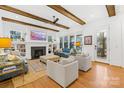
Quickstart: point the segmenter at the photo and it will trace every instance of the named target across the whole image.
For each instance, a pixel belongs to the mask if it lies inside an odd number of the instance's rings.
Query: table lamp
[[[9,38],[4,37],[0,37],[0,61],[3,61],[5,58],[4,48],[11,48],[12,44],[11,43],[11,39]]]
[[[76,46],[78,47],[82,44],[80,42],[76,42],[75,45]]]

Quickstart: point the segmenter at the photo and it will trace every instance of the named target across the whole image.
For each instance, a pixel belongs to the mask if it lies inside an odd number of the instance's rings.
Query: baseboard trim
[[[91,61],[94,63],[99,63],[103,64],[110,65],[109,63],[105,63],[101,61]]]
[[[91,62],[98,63],[108,65],[114,67],[120,68],[124,68],[124,67],[120,66],[114,65],[111,64],[98,61],[93,61]]]
[[[124,68],[124,67],[119,66],[110,64],[110,66],[121,68]]]

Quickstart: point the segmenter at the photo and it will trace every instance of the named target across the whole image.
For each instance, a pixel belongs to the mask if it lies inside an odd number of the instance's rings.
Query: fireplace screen
[[[31,55],[32,59],[36,59],[40,57],[41,56],[46,55],[46,47],[31,47]]]

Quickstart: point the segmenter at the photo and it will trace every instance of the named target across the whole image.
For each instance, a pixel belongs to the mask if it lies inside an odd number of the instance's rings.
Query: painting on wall
[[[85,36],[84,39],[84,45],[92,45],[92,36]]]
[[[63,48],[63,37],[60,37],[60,49]]]
[[[78,34],[80,35],[76,35],[76,48],[78,52],[81,52],[82,50],[82,44],[83,46],[82,41],[82,34]]]
[[[65,36],[64,39],[64,48],[68,48],[68,36]]]
[[[46,41],[46,33],[38,31],[31,31],[31,40],[39,40]]]
[[[10,31],[10,37],[13,41],[17,41],[21,39],[21,32],[14,31]]]
[[[70,48],[71,50],[74,46],[75,38],[74,36],[70,36]]]

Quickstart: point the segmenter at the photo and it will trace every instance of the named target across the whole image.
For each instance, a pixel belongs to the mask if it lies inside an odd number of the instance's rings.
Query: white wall
[[[1,19],[1,15],[0,18],[0,37],[4,36],[3,35],[3,24]]]
[[[93,45],[84,45],[83,48],[83,52],[85,52],[89,53],[92,58],[92,60],[105,61],[105,63],[108,63],[112,65],[120,66],[124,67],[124,19],[123,17],[124,15],[117,15],[114,17],[108,18],[100,20],[95,21],[95,22],[85,24],[87,25],[82,26],[82,27],[78,32],[74,31],[67,33],[71,35],[73,34],[74,35],[80,33],[84,34],[83,35],[83,36],[87,36],[92,35],[93,37]],[[102,31],[106,31],[107,33],[107,55],[108,55],[106,60],[104,60],[96,58],[95,49],[94,45],[96,44],[96,34]],[[64,32],[62,35],[64,36]]]
[[[5,17],[10,18],[17,20],[18,20],[29,23],[43,26],[44,25],[50,27],[52,26],[48,24],[44,24],[44,23],[30,18],[22,16],[17,14],[2,10],[0,10],[0,34],[5,35],[3,36],[8,36],[9,35],[9,31],[13,30],[21,32],[23,32],[27,33],[28,37],[27,35],[27,41],[30,42],[30,36],[29,38],[30,34],[29,36],[31,30],[42,31],[47,33],[47,35],[51,35],[56,38],[56,32],[51,31],[44,29],[33,27],[22,25],[9,22],[3,22],[1,19],[1,17]],[[4,33],[1,32],[4,31]]]
[[[10,18],[17,20],[18,20],[30,23],[38,25],[42,25],[43,27],[42,22],[26,17],[19,15],[9,12],[2,10],[0,10],[0,36],[9,37],[10,37],[10,31],[17,31],[22,33],[26,33],[26,42],[25,40],[26,46],[26,57],[29,59],[31,59],[31,52],[30,54],[31,48],[30,50],[31,46],[46,46],[46,55],[48,52],[48,46],[49,42],[48,44],[47,39],[46,41],[32,40],[30,38],[30,31],[41,31],[46,33],[48,35],[46,36],[51,35],[55,40],[56,38],[56,32],[51,31],[44,29],[33,27],[19,24],[3,21],[1,19],[1,17],[5,17]],[[49,26],[47,23],[48,27],[50,27],[52,26]],[[58,39],[57,41],[59,41]]]
[[[86,51],[90,53],[93,59],[94,56],[95,58],[95,54],[94,45],[96,41],[96,39],[95,41],[96,37],[95,34],[99,31],[106,30],[108,35],[107,36],[107,49],[108,47],[107,51],[108,50],[107,54],[108,54],[106,62],[112,65],[120,66],[124,66],[124,61],[123,61],[124,59],[122,54],[124,54],[124,51],[121,50],[124,50],[123,43],[124,45],[124,29],[123,31],[122,26],[124,26],[122,23],[123,22],[124,22],[123,20],[122,22],[122,16],[115,16],[117,17],[112,17],[103,21],[102,21],[98,23],[95,24],[97,25],[87,26],[86,28],[83,32],[84,37],[86,35],[93,35],[93,46],[85,46],[84,44],[84,51]],[[95,60],[102,61],[102,60],[95,59]]]
[[[18,20],[29,23],[38,25],[51,27],[51,25],[49,24],[44,24],[44,23],[37,20],[22,16],[17,14],[2,10],[0,10],[0,30],[3,28],[4,30],[0,31],[0,32],[0,33],[5,30],[6,30],[7,31],[6,34],[7,36],[8,29],[13,30],[13,29],[19,31],[23,32],[22,31],[22,30],[27,32],[27,28],[29,30],[35,30],[47,32],[49,34],[54,36],[55,37],[56,36],[56,32],[54,32],[49,30],[37,28],[28,26],[26,26],[18,24],[6,22],[3,22],[1,19],[1,17],[5,17],[13,19]],[[57,26],[53,26],[52,28],[56,27]],[[2,27],[4,26],[4,28]]]
[[[35,40],[31,40],[30,33],[32,31],[41,31],[46,33],[48,37],[48,35],[50,35],[54,38],[56,39],[56,32],[51,32],[50,30],[50,32],[43,29],[38,28],[34,27],[27,26],[13,23],[9,22],[2,22],[2,28],[4,32],[2,35],[2,36],[9,37],[10,37],[10,31],[17,31],[22,33],[26,33],[26,42],[25,40],[26,48],[26,57],[29,59],[31,59],[31,47],[34,46],[36,47],[41,46],[46,46],[46,54],[48,54],[48,44],[49,44],[47,40],[45,41]]]
[[[50,35],[54,37],[56,37],[56,32],[51,32],[50,30],[50,32],[46,30],[34,27],[26,26],[27,25],[22,25],[14,23],[8,22],[3,21],[2,24],[2,28],[4,32],[3,35],[9,37],[10,35],[10,31],[17,31],[22,33],[26,33],[26,42],[40,42],[42,41],[31,40],[30,37],[30,32],[33,31],[40,31],[44,32],[48,35]]]
[[[122,55],[121,53],[122,60],[122,64],[124,68],[124,17],[123,19],[124,14],[121,18],[121,32],[122,30],[121,35],[122,36],[121,39],[122,43],[121,41],[122,47],[122,51],[121,49]]]
[[[121,32],[122,32],[121,27],[121,22],[118,16],[117,17],[113,17],[108,19],[105,19],[101,21],[91,24],[86,26],[83,32],[83,34],[84,36],[91,35],[93,36],[93,45],[89,46],[85,45],[84,46],[83,48],[85,52],[87,52],[92,56],[92,60],[95,60],[107,63],[114,65],[120,66],[124,66],[121,64],[123,63],[122,60],[122,43],[121,45],[122,41]],[[100,59],[99,60],[96,56],[94,45],[96,44],[96,34],[101,31],[103,31],[106,30],[107,32],[107,58],[106,60]]]
[[[84,38],[84,36],[92,36],[92,45],[83,45],[83,52],[88,53],[92,58],[92,60],[103,61],[102,59],[98,59],[96,56],[96,53],[95,46],[97,42],[96,43],[97,33],[100,32],[106,31],[107,33],[108,34],[107,30],[108,32],[108,22],[104,20],[105,21],[101,21],[101,19],[99,22],[95,22],[90,24],[87,24],[83,29],[83,33],[82,31],[83,35],[83,40]],[[105,62],[106,64],[108,61],[108,59],[104,60]],[[108,37],[107,38],[108,40]]]
[[[122,60],[122,33],[121,22],[118,18],[116,21],[115,19],[112,23],[111,21],[110,28],[110,36],[109,34],[110,38],[110,64],[120,66],[124,65],[121,63],[123,63]]]
[[[104,30],[108,30],[108,24],[107,26],[108,22],[109,21],[105,21],[109,19],[105,19],[103,20],[99,20],[98,22],[94,22],[86,24],[87,25],[81,26],[83,27],[77,30],[79,31],[71,31],[67,33],[69,34],[64,33],[66,34],[62,33],[61,36],[71,35],[75,35],[82,34],[83,36],[83,43],[84,41],[84,36],[92,36],[93,43],[92,41],[93,44],[91,45],[84,45],[84,42],[83,45],[83,49],[82,47],[83,52],[90,54],[90,55],[92,58],[92,60],[96,60],[94,59],[96,55],[95,54],[94,46],[96,43],[96,33],[99,32],[103,31]]]
[[[27,27],[26,26],[13,23],[2,21],[3,25],[2,23],[3,27],[2,25],[3,31],[3,36],[10,37],[10,31],[15,31],[23,33],[27,33],[28,31],[27,32]]]

